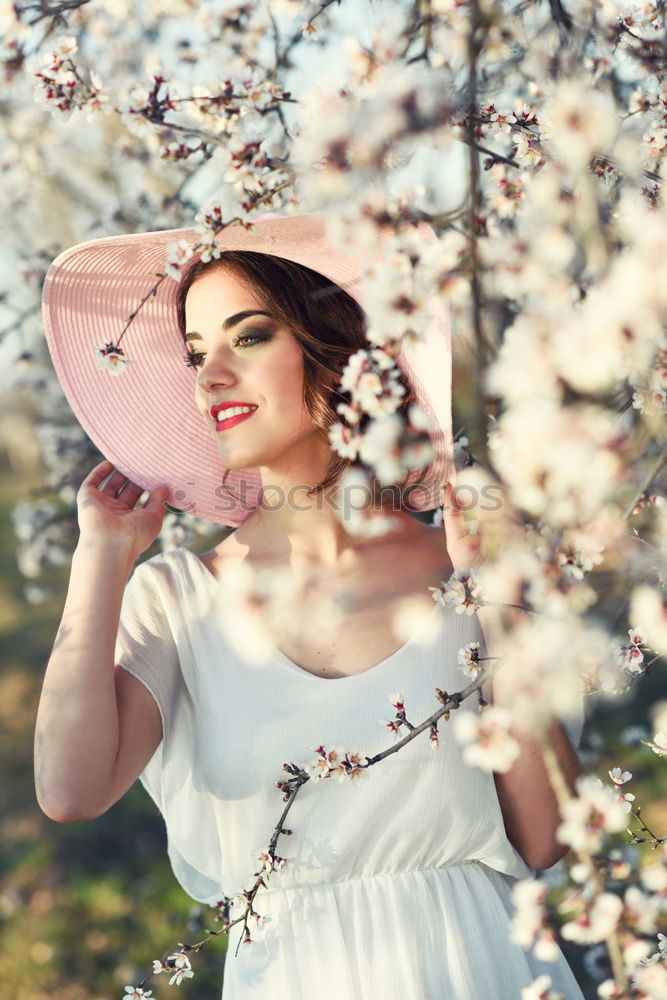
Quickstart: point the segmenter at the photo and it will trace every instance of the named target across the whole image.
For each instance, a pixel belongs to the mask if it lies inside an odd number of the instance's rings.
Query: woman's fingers
[[[120,498],[121,491],[129,484],[129,480],[122,473],[114,472],[102,488],[101,492],[108,496],[115,498]]]
[[[89,486],[95,488],[110,474],[114,467],[110,461],[105,460],[94,467],[91,471],[85,478],[82,483],[83,486]]]
[[[82,486],[102,493],[107,496],[122,500],[130,508],[134,508],[141,495],[146,492],[145,488],[136,484],[114,467],[112,462],[105,460],[96,466],[83,481]],[[167,485],[161,485],[151,495],[150,500],[155,499],[150,508],[157,506],[170,495],[171,490]],[[149,501],[145,501],[143,507],[149,507]],[[161,491],[156,498],[154,493]]]
[[[118,497],[130,507],[134,507],[144,491],[144,488],[129,481]]]
[[[172,491],[170,487],[165,485],[161,485],[154,490],[144,504],[144,509],[151,510],[161,506],[171,498]]]
[[[464,507],[459,504],[456,495],[454,487],[451,483],[447,483],[445,487],[445,499],[443,507],[443,517],[449,534],[459,537],[465,537],[468,533],[463,513]]]

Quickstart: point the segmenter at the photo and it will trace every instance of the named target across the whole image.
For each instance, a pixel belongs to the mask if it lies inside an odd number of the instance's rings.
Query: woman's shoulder
[[[169,591],[174,593],[179,590],[179,585],[184,583],[186,592],[192,591],[190,584],[193,574],[197,576],[207,571],[215,575],[215,549],[200,555],[185,547],[174,547],[159,552],[137,563],[134,568],[132,576],[136,578],[135,585]]]

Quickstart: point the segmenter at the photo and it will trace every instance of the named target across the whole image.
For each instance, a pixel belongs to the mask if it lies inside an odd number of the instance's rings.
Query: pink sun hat
[[[43,287],[42,310],[46,337],[55,372],[76,418],[97,448],[122,474],[148,492],[165,483],[172,489],[170,507],[225,526],[240,526],[261,503],[261,480],[258,468],[227,471],[195,405],[193,370],[184,364],[185,347],[179,331],[176,306],[179,282],[164,272],[170,245],[177,244],[198,256],[203,252],[201,232],[194,227],[109,237],[83,242],[61,253],[49,267]],[[417,400],[429,419],[433,459],[420,484],[409,493],[409,509],[430,510],[444,502],[444,486],[453,471],[451,400],[451,343],[447,309],[443,302],[418,344],[402,343],[396,361],[411,383]],[[284,215],[257,215],[250,230],[238,224],[225,228],[214,238],[219,250],[245,250],[275,255],[319,272],[351,295],[364,308],[362,272],[368,263],[383,264],[382,246],[362,259],[331,245],[326,236],[326,218],[319,214]],[[99,367],[100,348],[117,346],[122,334],[121,353],[110,351],[107,362],[117,358],[118,364]],[[420,223],[419,231],[425,241],[436,239],[430,227]]]

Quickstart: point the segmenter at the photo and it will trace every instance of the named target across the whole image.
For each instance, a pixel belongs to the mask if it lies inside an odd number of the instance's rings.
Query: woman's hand
[[[525,526],[519,515],[503,494],[501,499],[493,496],[487,490],[488,498],[481,486],[493,485],[497,490],[501,489],[500,484],[480,484],[475,477],[469,482],[463,482],[459,485],[465,490],[463,499],[459,500],[454,482],[445,485],[445,498],[443,508],[443,523],[445,531],[447,550],[454,570],[479,569],[489,555],[511,541],[518,541],[524,536]],[[469,532],[468,521],[463,513],[469,510],[474,524],[474,533]],[[478,497],[477,506],[471,507],[469,499],[471,494]],[[494,500],[496,506],[485,506],[486,498]],[[485,497],[481,502],[479,496]]]
[[[133,483],[115,468],[111,462],[105,460],[94,468],[84,480],[77,494],[78,520],[82,539],[97,541],[112,541],[118,544],[127,544],[136,558],[152,544],[160,531],[165,511],[164,503],[172,492],[168,486],[158,486],[140,508],[135,506],[144,489]],[[106,483],[100,488],[100,484],[106,479]]]
[[[443,521],[447,551],[453,567],[454,571],[479,568],[483,562],[480,534],[469,534],[463,512],[467,507],[459,503],[452,483],[447,483],[445,487],[445,497],[443,507]]]

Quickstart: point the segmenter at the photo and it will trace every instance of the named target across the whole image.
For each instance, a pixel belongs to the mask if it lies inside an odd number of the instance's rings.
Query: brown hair
[[[364,311],[354,298],[329,279],[308,267],[273,255],[252,251],[224,251],[220,257],[207,262],[196,260],[183,274],[177,295],[177,312],[179,329],[183,339],[186,331],[185,302],[189,289],[199,277],[213,268],[224,268],[252,286],[272,313],[289,329],[301,347],[304,360],[304,403],[319,432],[328,440],[328,429],[340,419],[336,407],[341,402],[349,402],[349,394],[341,392],[337,387],[349,357],[359,349],[368,349]],[[333,452],[323,480],[307,492],[315,493],[335,483],[346,470],[357,464]],[[400,380],[406,391],[398,411],[404,415],[415,398],[408,380],[401,371]]]

